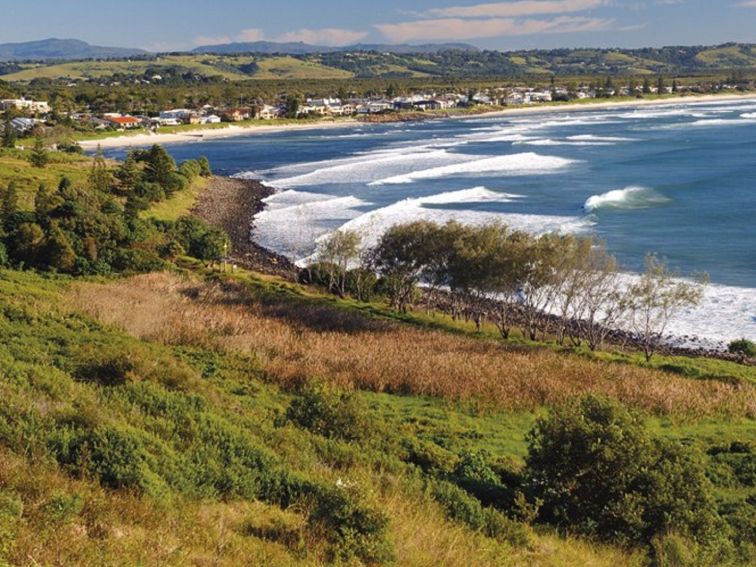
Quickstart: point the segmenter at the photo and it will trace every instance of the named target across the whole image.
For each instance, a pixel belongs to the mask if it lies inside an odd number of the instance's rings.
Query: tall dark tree
[[[125,159],[115,172],[115,176],[118,181],[118,192],[123,195],[129,195],[137,185],[142,175],[142,172],[133,153],[130,151]]]
[[[154,144],[151,149],[147,152],[145,160],[146,165],[145,170],[145,177],[148,182],[156,183],[165,188],[170,186],[172,181],[172,175],[176,170],[176,164],[174,160],[163,147]]]
[[[12,227],[14,217],[18,211],[18,194],[15,181],[11,181],[3,194],[2,203],[2,207],[0,211],[0,222],[4,230],[9,233]]]
[[[12,124],[10,112],[6,112],[3,135],[2,140],[2,147],[9,148],[15,147],[16,139],[17,137],[15,129]]]
[[[32,166],[38,168],[45,168],[49,161],[49,157],[47,151],[41,138],[36,138],[30,155],[28,159]]]
[[[93,160],[92,167],[88,178],[89,188],[94,191],[105,192],[109,192],[114,182],[113,177],[108,167],[101,149],[99,146],[97,152]]]

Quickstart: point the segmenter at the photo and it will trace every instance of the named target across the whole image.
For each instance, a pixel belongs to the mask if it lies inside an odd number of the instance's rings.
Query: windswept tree
[[[97,191],[105,193],[109,192],[114,184],[114,179],[105,159],[101,149],[98,145],[97,151],[94,157],[88,178],[88,185],[91,190]]]
[[[14,218],[19,209],[18,198],[18,193],[15,181],[11,181],[2,195],[2,206],[0,210],[0,226],[5,232],[9,232],[12,230],[14,222]]]
[[[380,276],[393,308],[401,312],[405,312],[413,299],[416,288],[428,266],[428,257],[429,245],[438,225],[424,220],[413,223],[393,226],[382,235],[378,243],[371,251],[369,264]]]
[[[359,260],[361,238],[356,231],[347,230],[343,231],[337,230],[327,237],[320,245],[317,256],[321,265],[327,274],[329,291],[337,293],[341,297],[345,297],[346,293],[347,275],[349,268]]]
[[[655,255],[649,254],[646,259],[645,271],[638,281],[628,288],[627,305],[629,312],[629,323],[638,340],[648,362],[658,350],[670,321],[683,309],[696,306],[702,301],[704,292],[704,282],[691,282],[678,279],[679,274],[671,271],[666,262],[659,260]]]

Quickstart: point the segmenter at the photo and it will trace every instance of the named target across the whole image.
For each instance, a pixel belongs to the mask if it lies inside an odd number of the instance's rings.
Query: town
[[[43,136],[63,118],[78,130],[89,131],[126,131],[140,129],[156,132],[159,128],[186,125],[201,125],[287,119],[315,119],[349,117],[367,118],[383,117],[388,121],[411,113],[415,119],[424,118],[423,114],[463,112],[470,109],[480,112],[511,107],[524,107],[542,104],[585,102],[615,98],[641,98],[648,96],[699,94],[742,90],[742,85],[726,81],[716,84],[678,84],[677,80],[667,81],[659,76],[654,82],[647,78],[642,81],[629,80],[623,86],[616,86],[610,78],[589,83],[556,85],[553,78],[549,85],[538,88],[521,86],[509,87],[493,87],[463,92],[422,91],[390,96],[400,89],[392,84],[383,95],[361,96],[343,92],[329,97],[300,99],[285,93],[280,94],[275,101],[256,98],[245,105],[233,106],[206,104],[198,107],[166,108],[157,113],[130,114],[122,109],[114,112],[94,113],[85,105],[74,111],[58,113],[51,102],[28,99],[24,97],[0,100],[0,109],[6,114],[5,127],[11,126],[18,137]]]

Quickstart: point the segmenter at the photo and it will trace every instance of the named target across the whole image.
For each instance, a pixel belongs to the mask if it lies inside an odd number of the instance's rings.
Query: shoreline
[[[340,128],[348,128],[381,123],[373,123],[350,117],[350,118],[277,125],[275,123],[245,126],[230,125],[224,128],[197,128],[178,133],[143,133],[80,141],[80,146],[85,150],[105,149],[141,147],[157,144],[173,144],[278,133],[299,130],[310,130]],[[659,99],[636,99],[617,102],[607,100],[599,102],[555,104],[543,104],[527,107],[523,106],[469,114],[450,115],[428,113],[424,116],[424,120],[459,120],[542,114],[547,115],[557,113],[615,109],[714,102],[756,101],[756,92],[737,95],[723,94],[682,96]]]
[[[275,189],[255,180],[215,176],[202,191],[191,213],[212,225],[227,232],[232,243],[231,261],[243,268],[269,275],[276,275],[293,282],[297,281],[301,269],[288,258],[257,243],[254,236],[255,217],[266,208],[265,198],[274,193]],[[752,366],[756,365],[756,360],[728,353],[723,349],[714,348],[699,336],[676,337],[667,335],[659,352],[666,355],[719,359]],[[627,331],[620,329],[612,329],[604,347],[637,348],[634,337]],[[678,341],[684,338],[692,343],[685,346]],[[549,315],[553,320],[558,317]]]

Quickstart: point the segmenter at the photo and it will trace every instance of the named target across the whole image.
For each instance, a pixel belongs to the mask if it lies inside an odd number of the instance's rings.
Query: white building
[[[0,106],[4,110],[16,109],[34,113],[47,113],[51,110],[48,102],[44,101],[38,101],[28,100],[22,97],[21,99],[6,99],[0,101]]]

